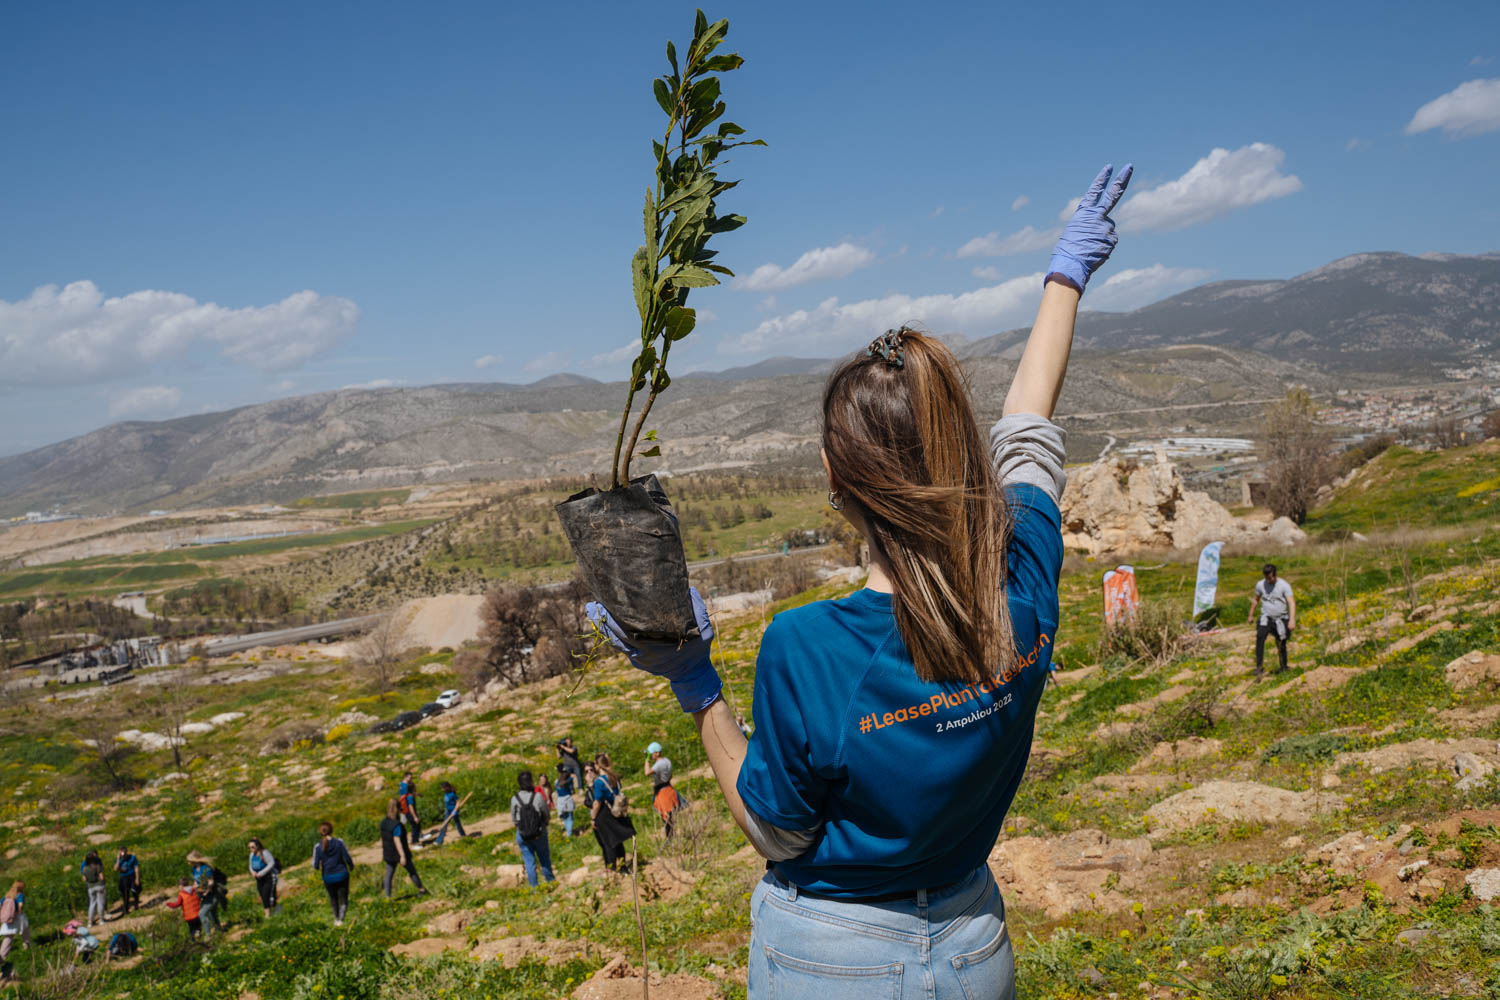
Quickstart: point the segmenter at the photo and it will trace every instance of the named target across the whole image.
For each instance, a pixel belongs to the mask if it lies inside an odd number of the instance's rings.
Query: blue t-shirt
[[[125,857],[117,859],[118,869],[118,873],[120,877],[132,876],[138,866],[138,860],[134,854],[127,854]]]
[[[454,792],[445,792],[443,798],[443,808],[445,817],[452,815],[458,804],[458,795]]]
[[[763,821],[785,830],[817,830],[812,845],[800,857],[776,864],[778,874],[806,890],[828,896],[852,898],[942,886],[962,878],[986,861],[1019,785],[1031,747],[1035,715],[1045,684],[1059,615],[1057,589],[1063,554],[1057,503],[1033,485],[1006,488],[1014,523],[1008,554],[1007,597],[1019,660],[1015,674],[976,684],[921,681],[895,623],[891,595],[863,589],[842,600],[818,602],[777,615],[762,640],[752,701],[755,730],[736,786],[748,807]]]
[[[606,778],[602,776],[595,779],[592,788],[594,800],[607,805],[613,803],[615,797],[614,792]]]

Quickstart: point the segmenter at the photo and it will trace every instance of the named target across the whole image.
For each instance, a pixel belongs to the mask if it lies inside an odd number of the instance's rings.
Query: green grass
[[[386,489],[388,490],[362,491],[301,498],[294,503],[293,507],[323,509],[358,509],[405,503],[411,494],[411,489]]]
[[[1427,527],[1493,519],[1500,515],[1494,503],[1494,483],[1500,483],[1500,442],[1492,442],[1441,451],[1415,452],[1399,447],[1390,448],[1365,466],[1354,488],[1344,491],[1333,502],[1310,513],[1305,526],[1310,534],[1372,530],[1406,525]]]

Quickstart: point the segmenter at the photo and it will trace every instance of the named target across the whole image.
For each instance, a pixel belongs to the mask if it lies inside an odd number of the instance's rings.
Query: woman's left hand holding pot
[[[720,698],[722,682],[713,666],[710,652],[714,631],[703,600],[693,587],[690,592],[699,634],[680,643],[640,639],[629,635],[599,602],[589,602],[584,609],[588,619],[601,630],[613,646],[625,653],[634,667],[668,680],[683,710],[691,714],[705,709]]]

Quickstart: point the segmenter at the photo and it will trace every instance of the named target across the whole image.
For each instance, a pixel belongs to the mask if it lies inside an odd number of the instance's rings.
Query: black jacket
[[[410,845],[404,825],[397,821],[387,817],[382,820],[380,830],[384,863],[398,865],[407,863],[411,857]],[[398,852],[397,843],[399,838],[400,849]]]

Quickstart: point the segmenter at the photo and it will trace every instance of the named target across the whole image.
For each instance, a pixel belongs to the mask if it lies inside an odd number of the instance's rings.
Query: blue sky
[[[531,380],[561,369],[617,379],[636,327],[628,271],[651,165],[648,138],[661,127],[649,80],[664,69],[663,41],[691,33],[691,4],[156,4],[7,4],[0,22],[0,455],[26,450],[121,419],[158,419],[352,385]],[[716,243],[741,280],[693,294],[700,327],[674,353],[681,371],[745,364],[771,355],[832,356],[902,320],[977,337],[1029,322],[1059,214],[1104,162],[1137,164],[1117,255],[1091,286],[1084,307],[1131,308],[1209,279],[1291,276],[1349,253],[1371,250],[1482,252],[1500,249],[1500,4],[1063,5],[825,4],[759,2],[708,9],[731,20],[730,45],[747,63],[725,80],[730,116],[771,146],[739,151],[725,172],[744,181],[720,203],[750,223]]]

